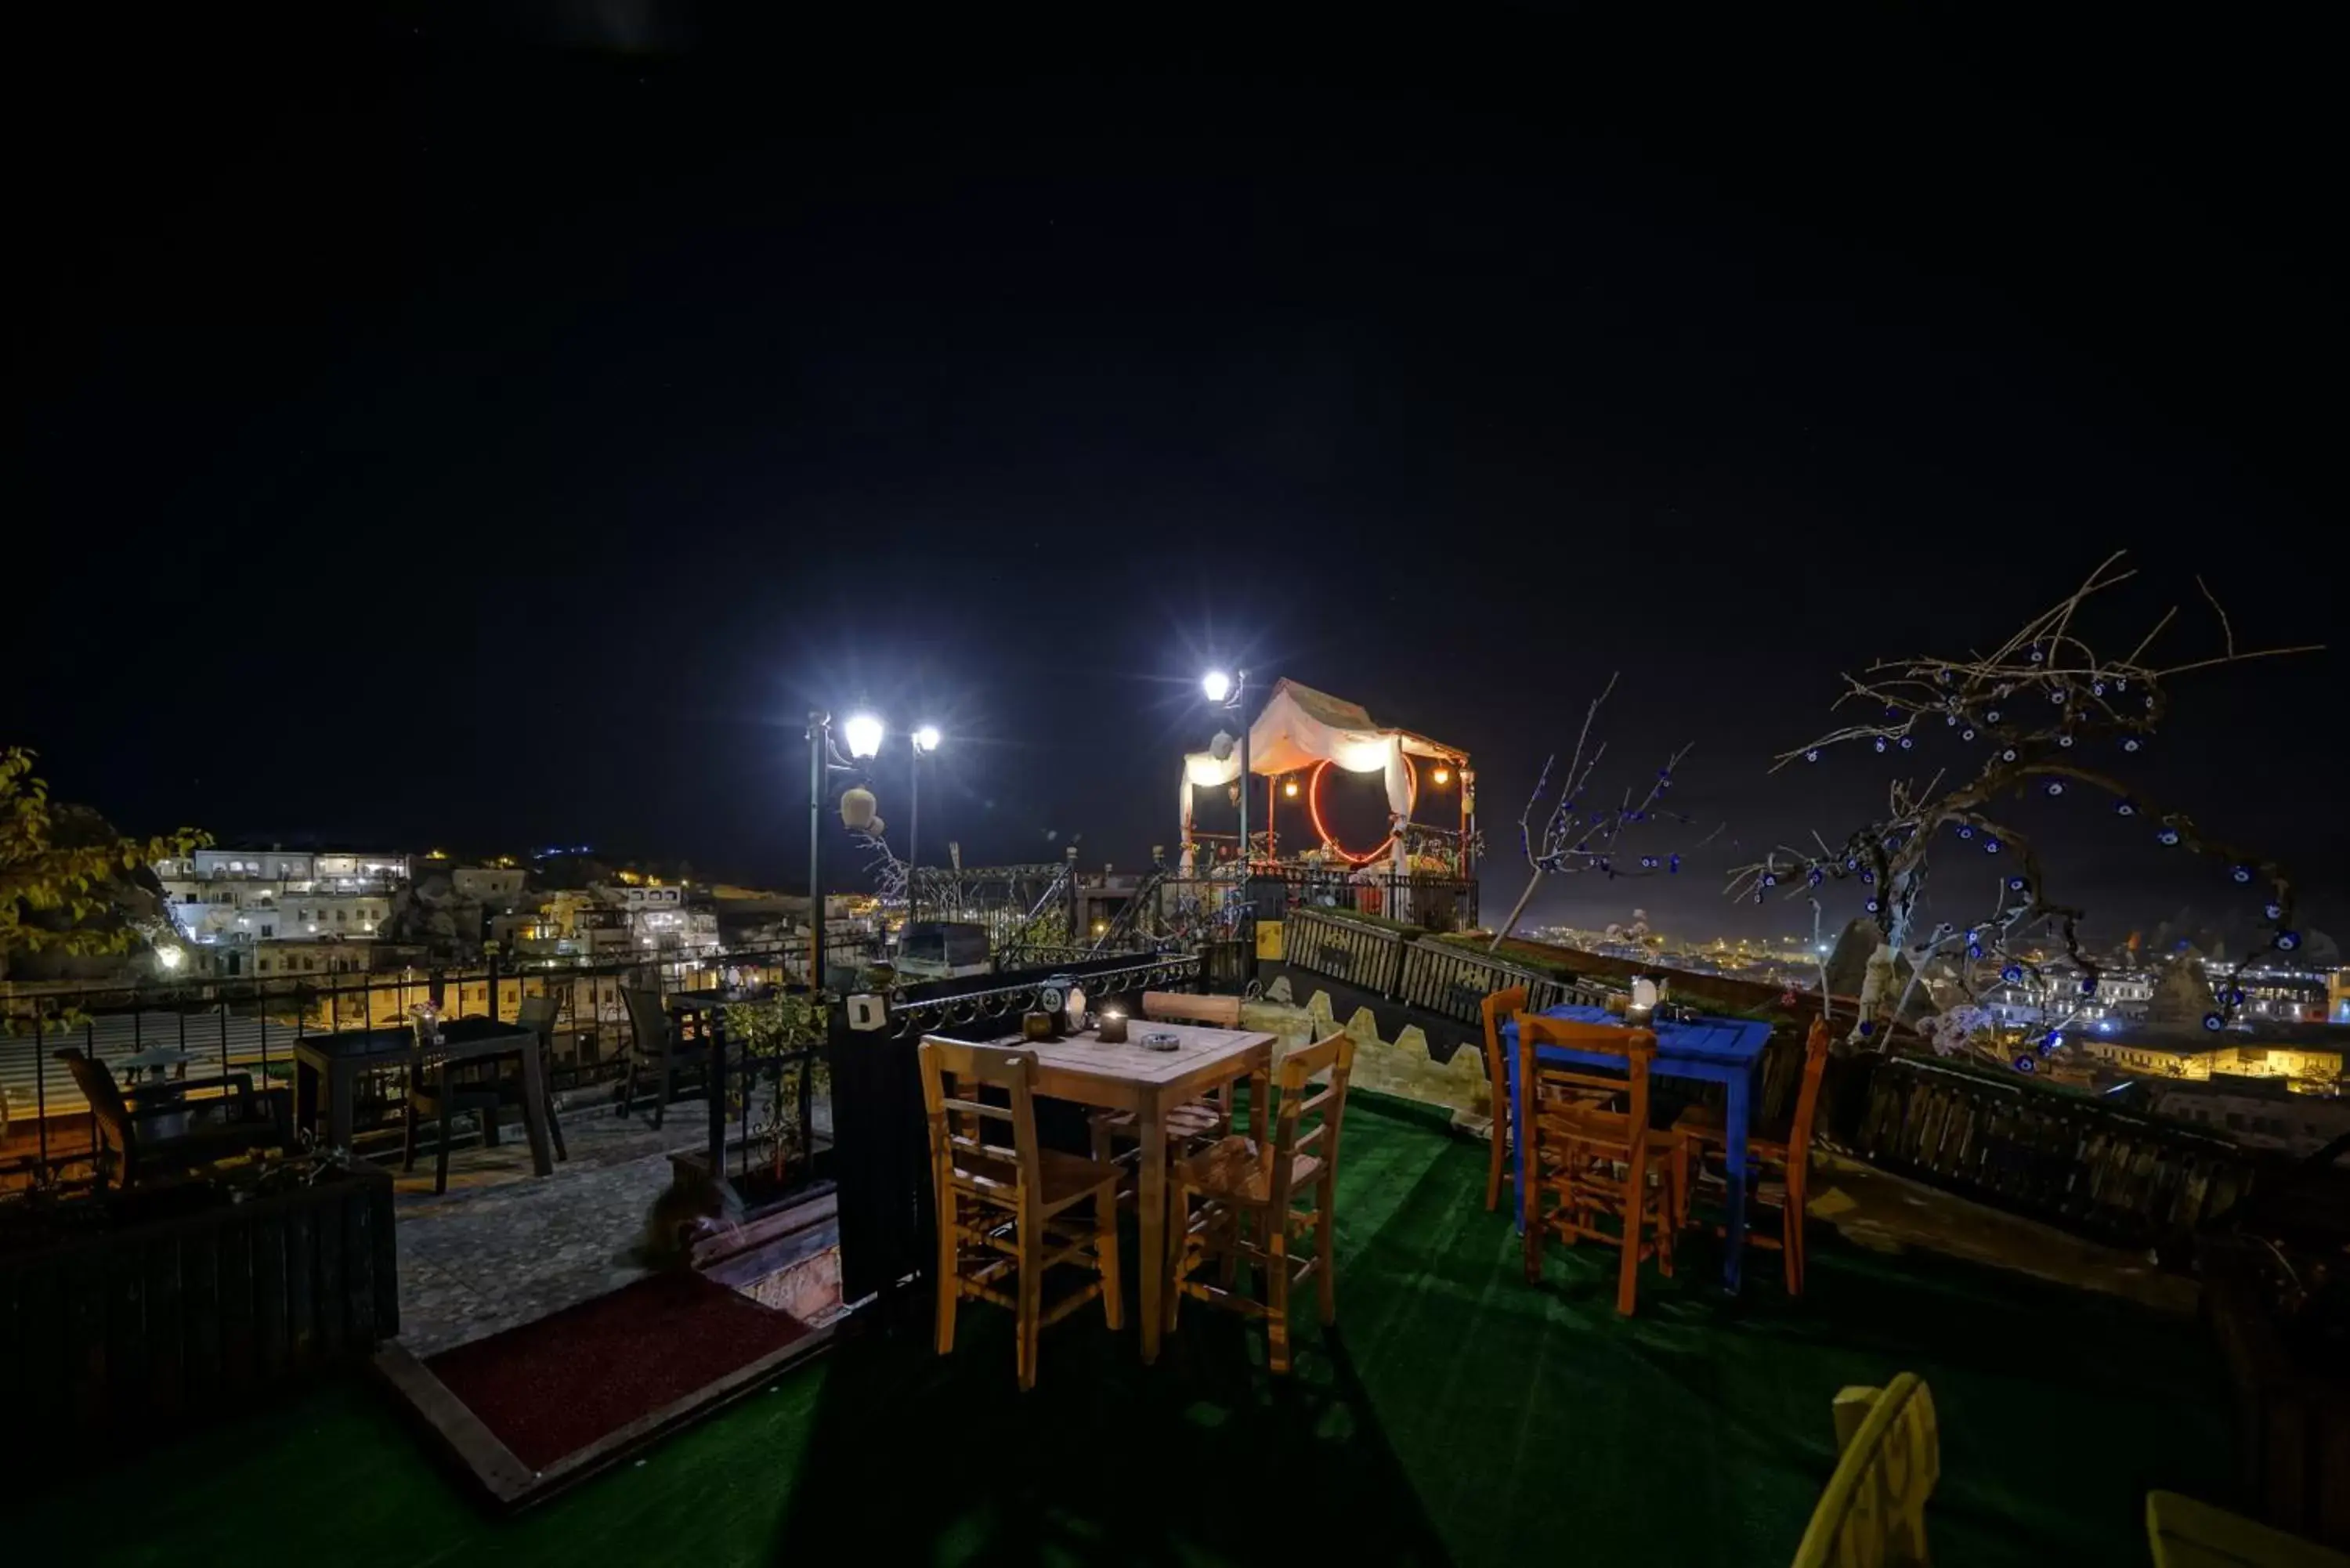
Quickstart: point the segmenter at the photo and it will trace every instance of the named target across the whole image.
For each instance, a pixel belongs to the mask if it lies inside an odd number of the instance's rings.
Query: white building
[[[390,915],[391,891],[406,879],[409,861],[403,855],[243,849],[199,849],[189,856],[157,862],[154,867],[173,920],[192,943],[209,946],[315,937],[371,938]]]

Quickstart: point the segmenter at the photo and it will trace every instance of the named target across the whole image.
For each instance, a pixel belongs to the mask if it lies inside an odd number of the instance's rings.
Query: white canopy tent
[[[1411,818],[1413,786],[1406,757],[1428,758],[1461,771],[1463,834],[1473,814],[1473,777],[1467,770],[1468,753],[1408,731],[1378,725],[1362,707],[1284,679],[1278,680],[1249,731],[1249,765],[1252,774],[1275,778],[1327,763],[1354,774],[1381,774],[1392,821],[1401,824]],[[1182,867],[1188,876],[1194,867],[1194,790],[1230,787],[1240,774],[1240,750],[1236,744],[1221,759],[1211,751],[1187,754],[1180,794]],[[1407,850],[1399,833],[1388,846],[1393,871],[1404,872]]]

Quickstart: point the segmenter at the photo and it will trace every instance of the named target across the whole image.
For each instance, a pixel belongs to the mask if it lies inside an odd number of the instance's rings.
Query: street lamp
[[[878,755],[884,735],[884,727],[879,720],[868,713],[859,713],[850,717],[844,722],[843,732],[852,757],[858,760],[868,760]]]
[[[1236,712],[1240,720],[1239,748],[1239,800],[1240,873],[1243,893],[1245,898],[1250,857],[1249,819],[1250,735],[1245,712],[1242,709],[1246,680],[1244,670],[1228,674],[1221,670],[1211,670],[1201,677],[1201,689],[1209,704]]]
[[[907,859],[908,868],[907,885],[908,921],[910,927],[917,913],[917,873],[919,863],[919,784],[921,758],[936,752],[942,740],[937,725],[925,723],[917,727],[910,735],[912,758],[910,763],[910,820]]]
[[[809,972],[811,1003],[820,1007],[823,986],[826,914],[821,871],[822,819],[828,775],[834,773],[863,774],[861,763],[878,754],[885,732],[879,719],[861,711],[842,722],[841,729],[851,756],[843,760],[832,742],[832,714],[814,709],[809,713],[806,736],[809,750],[809,855],[810,922]]]

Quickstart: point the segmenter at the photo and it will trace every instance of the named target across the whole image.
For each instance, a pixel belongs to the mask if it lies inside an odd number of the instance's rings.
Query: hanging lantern
[[[846,791],[840,798],[838,810],[844,826],[853,831],[871,831],[877,823],[877,798],[871,791],[858,784]]]

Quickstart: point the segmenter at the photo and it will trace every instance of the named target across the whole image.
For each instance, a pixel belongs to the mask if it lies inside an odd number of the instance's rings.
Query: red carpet
[[[521,1461],[536,1470],[790,1344],[808,1332],[803,1324],[691,1272],[661,1273],[539,1320],[443,1352],[426,1362],[431,1370]]]

